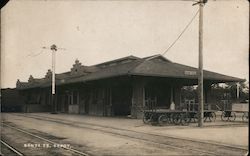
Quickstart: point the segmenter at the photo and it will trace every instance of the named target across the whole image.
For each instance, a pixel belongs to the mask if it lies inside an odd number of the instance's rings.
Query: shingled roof
[[[175,78],[194,79],[198,79],[198,72],[197,68],[192,67],[172,62],[161,55],[154,55],[149,57],[141,58],[133,56],[129,56],[91,66],[80,66],[81,70],[85,71],[87,72],[82,72],[78,74],[72,74],[72,68],[71,72],[67,72],[59,74],[56,74],[56,85],[61,85],[66,84],[83,82],[115,77],[120,76],[132,75],[137,76],[149,76],[158,77]],[[244,80],[239,78],[228,76],[210,71],[204,70],[204,80],[208,80],[216,82],[239,82]],[[42,77],[42,80],[35,83],[19,82],[17,84],[17,89],[24,89],[42,87],[47,87],[51,85],[51,80],[43,81],[46,79]],[[79,60],[77,63],[79,64]],[[75,65],[72,66],[75,67]]]

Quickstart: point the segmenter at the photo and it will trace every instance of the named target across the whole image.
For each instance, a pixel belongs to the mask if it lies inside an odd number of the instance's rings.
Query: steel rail
[[[168,137],[169,138],[182,140],[195,142],[207,144],[222,146],[232,148],[244,150],[247,150],[247,148],[225,144],[221,143],[213,142],[198,140],[194,140],[187,138],[181,138],[173,136],[170,136],[164,135],[164,137]],[[21,116],[29,118],[32,118],[40,120],[44,120],[58,123],[63,124],[71,124],[72,126],[72,121],[68,120],[61,121],[59,118],[54,118],[45,116],[35,115],[28,115],[14,114],[17,116]],[[74,121],[74,124],[84,124],[93,126],[103,128],[113,129],[123,131],[125,131],[137,133],[141,133],[146,135],[161,136],[161,135],[144,132],[140,132],[128,129],[116,128],[116,127],[100,125],[86,122],[82,122]],[[220,127],[220,125],[215,125],[215,127]],[[237,124],[236,126],[243,125],[241,124]],[[231,124],[231,126],[234,126],[236,124]],[[80,127],[76,125],[74,125],[77,127]],[[68,122],[70,123],[67,123]]]
[[[4,125],[10,128],[18,131],[29,135],[44,141],[52,144],[57,144],[56,142],[46,139],[37,135],[31,133],[25,130],[12,126],[9,125],[5,123],[1,123]],[[89,154],[82,152],[72,148],[61,146],[59,147],[69,151],[76,153],[80,155],[87,156],[89,156]]]
[[[189,150],[192,152],[197,151],[195,152],[199,152],[200,155],[206,154],[206,155],[210,154],[208,155],[216,155],[220,156],[218,154],[210,152],[206,152],[199,150],[193,149],[189,149],[180,147],[172,146],[174,145],[165,144],[157,142],[144,138],[139,138],[135,136],[129,136],[125,134],[123,135],[124,134],[119,134],[114,132],[110,132],[96,128],[83,127],[89,129],[103,132],[108,133],[115,135],[123,136],[124,137],[128,137],[133,139],[142,141],[152,143],[150,144],[154,144],[167,147],[169,148],[176,149],[184,151]],[[3,124],[7,126],[15,129],[20,129],[6,124],[4,122]]]
[[[23,154],[13,147],[7,143],[5,141],[1,140],[1,143],[7,147],[9,149],[15,153],[19,156],[24,156],[24,154]]]
[[[105,126],[98,125],[89,123],[79,122],[74,122],[74,124],[72,124],[72,121],[68,121],[69,123],[62,121],[58,119],[47,117],[37,115],[33,115],[33,118],[30,114],[29,116],[25,115],[20,115],[28,118],[32,118],[45,121],[55,122],[61,124],[73,126],[83,128],[99,131],[112,134],[121,136],[126,137],[132,138],[134,139],[141,140],[152,143],[157,144],[163,145],[168,147],[177,149],[186,150],[184,151],[189,150],[193,152],[194,151],[204,154],[217,155],[221,155],[219,154],[214,152],[206,151],[198,149],[183,147],[184,146],[177,147],[176,145],[174,146],[170,144],[156,142],[149,139],[143,138],[141,138],[135,135],[136,136],[132,136],[128,134],[122,134],[118,132],[112,132],[109,130],[105,130],[102,128],[110,129],[127,132],[140,133],[143,135],[149,135],[153,136],[160,137],[160,135],[147,133],[143,132],[135,132],[137,131],[123,129]],[[214,145],[219,145],[221,146],[233,148],[241,150],[245,150],[247,149],[243,148],[227,145],[215,143],[208,143],[200,141],[192,141],[194,140],[183,138],[185,139],[179,138],[164,136],[169,138],[188,141],[195,143],[199,143]],[[92,127],[81,125],[82,126],[76,125],[75,124],[77,123],[86,124],[94,127]],[[19,116],[18,114],[17,116]],[[98,127],[100,128],[97,128]]]

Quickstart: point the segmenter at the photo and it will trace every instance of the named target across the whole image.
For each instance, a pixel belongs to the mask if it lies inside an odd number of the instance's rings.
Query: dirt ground
[[[155,126],[144,124],[141,119],[114,118],[112,117],[101,117],[95,116],[64,114],[55,114],[57,115],[46,113],[31,113],[31,114],[48,117],[53,117],[53,118],[69,120],[75,122],[83,122],[107,126],[133,130],[135,131],[144,132],[163,135],[176,137],[187,138],[204,141],[208,141],[222,143],[232,145],[244,146],[248,146],[248,122],[242,122],[240,118],[240,113],[235,122],[227,122],[221,121],[220,117],[220,113],[217,114],[217,118],[215,122],[204,122],[204,128],[198,128],[197,123],[193,123],[188,126]]]
[[[19,127],[41,135],[49,135],[64,139],[56,140],[60,142],[67,143],[93,155],[119,155],[196,155],[200,154],[199,152],[182,150],[170,146],[168,147],[150,143],[148,142],[129,138],[106,133],[85,128],[74,127],[69,125],[66,126],[59,123],[55,123],[36,119],[23,117],[24,114],[2,114],[2,119],[11,123]],[[202,128],[197,127],[197,123],[193,123],[187,126],[155,126],[144,124],[141,119],[116,118],[112,117],[101,117],[81,115],[63,114],[35,113],[26,114],[44,118],[49,118],[58,119],[61,121],[68,121],[73,124],[80,125],[95,124],[92,126],[98,125],[129,130],[137,132],[160,135],[161,136],[170,136],[176,138],[184,138],[190,140],[194,140],[211,143],[226,144],[224,145],[247,148],[248,144],[248,123],[239,121],[233,122],[223,122],[218,119],[214,122],[210,122],[204,123],[204,127]]]

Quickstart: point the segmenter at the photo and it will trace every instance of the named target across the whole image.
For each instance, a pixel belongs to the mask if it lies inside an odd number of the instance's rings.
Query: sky
[[[45,76],[47,70],[51,68],[51,51],[41,48],[45,46],[48,47],[54,44],[63,49],[57,51],[56,58],[56,73],[69,71],[76,58],[84,65],[92,65],[119,58],[131,55],[142,57],[164,53],[179,35],[198,10],[198,5],[192,7],[193,1],[176,1],[170,0],[152,1],[148,0],[132,1],[90,1],[76,0],[72,1],[68,0],[11,0],[1,11],[1,88],[15,87],[17,79],[21,81],[27,81],[30,75],[36,78],[40,78]],[[249,4],[247,0],[211,0],[204,6],[204,25],[203,29],[204,33],[204,47],[203,51],[204,69],[224,74],[249,80],[248,76],[249,66]],[[196,67],[198,67],[198,15],[182,36],[168,52],[164,56],[174,62]]]

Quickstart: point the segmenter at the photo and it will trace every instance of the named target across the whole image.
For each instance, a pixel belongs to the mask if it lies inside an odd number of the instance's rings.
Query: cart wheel
[[[177,125],[181,123],[181,118],[180,114],[176,114],[174,115],[173,116],[173,123]]]
[[[205,122],[209,119],[210,122],[210,118],[209,118],[211,113],[209,112],[204,112],[203,117],[203,121]]]
[[[169,118],[165,115],[160,115],[158,119],[159,126],[160,125],[164,125],[169,123]]]
[[[222,112],[221,116],[221,120],[224,121],[228,121],[229,120],[227,116],[226,118],[226,112]]]
[[[230,113],[232,114],[228,117],[229,121],[235,121],[236,118],[236,114],[233,112]]]
[[[196,113],[193,118],[194,123],[198,122],[198,114]]]
[[[150,113],[146,114],[145,113],[143,117],[143,121],[146,125],[147,124],[152,120],[152,114]]]
[[[170,114],[169,118],[169,122],[170,124],[174,124],[174,120],[175,116],[174,114]]]
[[[216,116],[217,117],[215,112],[211,113],[213,114],[214,122],[216,120]]]
[[[189,123],[189,118],[187,114],[182,114],[180,115],[181,117],[181,121],[180,121],[182,125],[188,125]]]
[[[187,118],[187,123],[191,123],[192,119],[189,115]]]
[[[247,114],[249,113],[244,113],[242,117],[242,120],[248,122],[249,115]]]
[[[215,112],[212,112],[209,117],[210,122],[214,122],[216,120],[216,116]]]
[[[195,123],[199,120],[198,119],[197,114],[189,114],[189,123],[192,123],[190,122]]]
[[[204,117],[203,121],[206,122],[208,117]]]
[[[188,113],[187,116],[187,121],[189,124],[192,120],[192,115]]]

